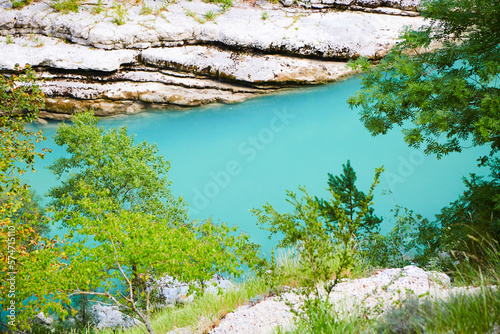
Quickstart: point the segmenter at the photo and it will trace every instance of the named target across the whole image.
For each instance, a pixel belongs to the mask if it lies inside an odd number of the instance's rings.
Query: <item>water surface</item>
[[[406,145],[399,131],[392,131],[388,135],[372,137],[359,120],[356,112],[348,108],[346,99],[360,87],[360,81],[354,78],[339,83],[318,87],[302,89],[281,94],[256,98],[240,104],[194,108],[184,112],[151,112],[105,119],[99,123],[106,128],[127,125],[130,133],[135,134],[137,139],[157,144],[161,152],[171,163],[169,179],[173,181],[172,190],[189,202],[191,219],[201,219],[209,217],[236,225],[251,235],[254,241],[263,244],[266,254],[276,241],[268,241],[266,232],[256,227],[256,220],[249,211],[268,202],[283,211],[292,209],[285,201],[285,189],[297,190],[298,185],[305,185],[311,195],[327,196],[327,173],[340,174],[344,163],[349,159],[358,176],[358,188],[367,191],[373,179],[375,168],[383,165],[385,170],[375,194],[375,212],[385,218],[383,230],[389,229],[392,222],[390,210],[396,205],[406,206],[430,219],[451,201],[455,200],[464,187],[460,178],[478,170],[475,158],[486,153],[485,149],[468,149],[461,153],[450,155],[438,160]],[[64,154],[64,150],[55,146],[51,138],[58,123],[52,122],[43,127],[48,140],[39,147],[52,147],[54,152],[36,165],[37,173],[29,177],[34,189],[43,195],[56,180],[45,167],[57,156]],[[389,191],[390,195],[381,194]]]

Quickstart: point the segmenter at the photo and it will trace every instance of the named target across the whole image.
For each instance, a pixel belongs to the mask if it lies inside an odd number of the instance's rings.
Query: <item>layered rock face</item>
[[[297,5],[286,7],[279,3],[259,2],[236,2],[229,8],[203,2],[182,0],[170,4],[162,1],[146,0],[144,4],[135,6],[95,0],[81,5],[77,13],[58,13],[46,3],[34,3],[22,9],[12,9],[10,1],[4,1],[0,3],[0,73],[7,74],[15,72],[15,65],[29,64],[37,70],[43,80],[41,84],[47,98],[46,108],[40,116],[47,118],[65,119],[75,112],[91,107],[101,116],[158,108],[167,109],[196,106],[213,102],[226,103],[239,102],[253,96],[303,84],[314,84],[335,81],[349,74],[346,64],[348,59],[364,56],[374,59],[380,58],[393,46],[400,31],[407,25],[416,28],[424,23],[414,10],[416,6],[402,7],[401,2],[413,2],[417,0],[399,0],[399,15],[388,15],[335,10],[317,11]],[[370,1],[363,8],[358,0],[355,5],[361,8],[381,9]]]

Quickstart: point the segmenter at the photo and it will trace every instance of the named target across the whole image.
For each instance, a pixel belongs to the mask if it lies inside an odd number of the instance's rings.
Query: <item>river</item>
[[[191,219],[213,218],[239,227],[252,236],[253,241],[263,245],[263,251],[268,254],[277,241],[267,239],[267,232],[259,229],[249,209],[262,207],[267,201],[283,211],[292,209],[285,201],[285,189],[298,190],[298,185],[305,185],[310,194],[327,197],[327,173],[340,174],[344,163],[349,159],[358,176],[358,188],[367,191],[373,179],[375,168],[383,165],[385,169],[375,193],[375,213],[384,217],[382,231],[387,231],[393,222],[390,210],[396,205],[405,206],[431,219],[444,206],[457,198],[464,188],[461,178],[471,172],[478,172],[476,157],[487,152],[485,148],[466,149],[461,153],[451,154],[439,160],[407,146],[399,130],[393,130],[388,135],[374,137],[364,128],[355,110],[350,110],[345,100],[360,87],[360,79],[352,78],[335,84],[294,90],[279,94],[251,99],[243,103],[230,105],[215,105],[180,111],[149,112],[103,119],[99,124],[107,128],[127,124],[129,133],[137,135],[136,139],[158,144],[159,151],[172,163],[169,175],[174,193],[182,196],[190,206]],[[57,126],[56,121],[43,125],[34,125],[35,128],[43,128],[48,140],[38,146],[52,148],[54,152],[36,164],[37,173],[28,175],[28,181],[41,196],[57,181],[45,167],[65,151],[53,143],[52,138]]]

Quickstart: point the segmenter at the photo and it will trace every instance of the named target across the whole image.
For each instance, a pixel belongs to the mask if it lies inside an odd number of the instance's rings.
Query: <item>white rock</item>
[[[157,66],[161,68],[180,69],[200,74],[207,74],[225,80],[238,81],[254,83],[285,83],[289,82],[308,83],[333,81],[347,75],[350,71],[344,62],[321,61],[306,59],[298,59],[289,57],[273,55],[253,55],[224,51],[216,48],[203,46],[187,46],[174,48],[152,48],[145,50],[141,53],[141,60],[148,65]]]
[[[423,24],[423,18],[415,18],[396,16],[379,17],[375,14],[335,11],[324,13],[311,13],[304,10],[294,17],[289,16],[285,11],[271,8],[266,10],[270,17],[266,20],[262,20],[262,9],[241,3],[220,14],[214,21],[201,24],[185,14],[189,10],[201,17],[209,10],[218,12],[218,6],[197,0],[189,1],[181,0],[169,6],[168,12],[163,12],[152,21],[152,16],[131,14],[126,24],[119,26],[105,20],[102,14],[94,16],[89,11],[81,10],[76,14],[53,13],[45,4],[36,3],[17,11],[0,9],[0,29],[13,29],[12,21],[18,29],[22,27],[27,31],[49,34],[83,44],[105,49],[136,48],[145,48],[149,46],[176,43],[214,43],[241,48],[252,48],[267,52],[286,52],[290,54],[321,57],[346,58],[358,55],[373,57],[384,50],[387,43],[393,45],[403,27],[408,25],[417,27]],[[419,0],[406,0],[404,8],[413,8]],[[352,0],[332,0],[334,5],[349,5]],[[397,12],[385,9],[391,15]]]
[[[195,294],[193,293],[188,296],[189,288],[189,284],[177,280],[170,276],[167,275],[151,283],[155,285],[156,296],[161,299],[163,304],[168,304],[192,302]],[[206,287],[205,292],[216,294],[222,291],[222,292],[237,288],[232,282],[219,275],[214,275],[209,281],[205,283]],[[197,283],[194,284],[199,287]]]
[[[53,68],[71,70],[79,70],[114,71],[119,69],[121,65],[135,62],[138,51],[132,50],[107,50],[93,49],[83,46],[63,43],[61,40],[38,35],[34,39],[20,38],[13,38],[14,43],[10,44],[0,43],[0,69],[13,70],[18,63],[22,68],[26,63],[35,66],[47,66]]]
[[[120,312],[117,306],[106,306],[99,304],[94,304],[91,311],[93,315],[95,320],[95,324],[98,329],[109,328],[129,328],[136,325],[143,324],[139,321],[131,317]]]
[[[54,319],[51,317],[46,317],[43,312],[40,312],[34,317],[33,322],[34,324],[38,324],[44,326],[44,327],[48,327],[52,326]]]

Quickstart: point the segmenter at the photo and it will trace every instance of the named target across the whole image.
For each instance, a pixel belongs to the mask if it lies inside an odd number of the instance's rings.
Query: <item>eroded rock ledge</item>
[[[0,2],[0,73],[12,73],[17,65],[31,64],[44,80],[41,84],[48,98],[45,110],[41,116],[47,118],[64,119],[76,111],[91,107],[101,116],[135,112],[146,109],[196,106],[213,102],[228,103],[239,102],[253,96],[296,85],[324,83],[337,80],[349,74],[345,61],[360,56],[379,59],[393,46],[400,31],[406,24],[417,28],[424,20],[407,11],[416,7],[402,7],[402,0],[396,6],[401,15],[388,15],[343,11],[312,11],[297,5],[290,7],[264,2],[238,2],[225,12],[217,5],[202,2],[182,0],[172,4],[151,1],[144,3],[153,13],[141,16],[141,6],[128,7],[124,25],[113,24],[116,13],[111,2],[104,2],[102,12],[95,15],[96,1],[81,6],[78,13],[66,14],[55,12],[47,3],[37,2],[21,10],[10,9],[10,1]],[[206,21],[209,11],[216,16],[212,21]],[[380,8],[372,5],[363,8]],[[350,3],[359,6],[359,1]]]

